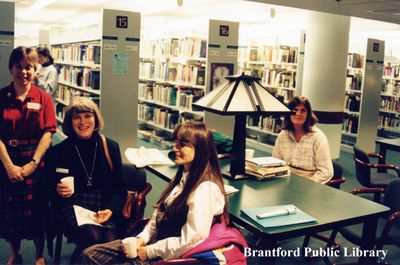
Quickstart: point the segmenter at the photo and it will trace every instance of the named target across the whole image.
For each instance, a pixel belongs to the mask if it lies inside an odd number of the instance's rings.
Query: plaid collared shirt
[[[328,140],[324,133],[321,130],[314,126],[313,131],[304,135],[299,142],[296,142],[293,134],[291,131],[283,130],[278,136],[273,151],[273,157],[274,157],[284,160],[292,169],[292,173],[312,179],[314,181],[324,184],[330,180],[333,175],[333,168],[330,153]]]

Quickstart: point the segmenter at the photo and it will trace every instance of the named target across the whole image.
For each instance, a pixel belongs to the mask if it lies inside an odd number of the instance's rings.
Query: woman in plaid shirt
[[[326,136],[320,129],[315,126],[318,120],[313,113],[309,100],[303,96],[295,96],[289,104],[289,108],[296,114],[288,115],[285,119],[283,129],[278,136],[273,151],[272,156],[283,160],[291,167],[291,172],[297,175],[302,176],[323,184],[327,183],[333,177],[333,169],[328,140]]]

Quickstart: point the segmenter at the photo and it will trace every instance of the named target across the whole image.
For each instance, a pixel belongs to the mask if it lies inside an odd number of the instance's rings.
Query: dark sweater
[[[100,190],[103,198],[101,205],[101,209],[110,209],[113,213],[112,219],[119,218],[127,195],[126,187],[122,175],[122,161],[118,143],[110,139],[106,139],[110,155],[113,165],[113,172],[108,163],[101,138],[98,133],[94,133],[90,139],[86,140],[82,140],[76,137],[70,137],[59,144],[49,149],[46,154],[45,163],[46,174],[50,185],[50,189],[53,194],[53,199],[52,206],[56,209],[60,210],[64,207],[73,204],[72,198],[63,198],[58,195],[56,191],[56,186],[60,179],[67,176],[74,176],[75,195],[84,192],[88,192],[91,188],[87,186],[87,177],[75,148],[77,146],[87,170],[90,173],[92,166],[93,157],[96,141],[98,145],[93,176],[93,188]]]

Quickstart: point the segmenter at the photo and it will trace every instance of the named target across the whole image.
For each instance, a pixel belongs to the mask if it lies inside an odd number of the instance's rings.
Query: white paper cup
[[[67,176],[69,177],[65,177],[60,180],[61,182],[62,183],[67,185],[72,191],[73,194],[74,192],[74,177],[72,176]]]
[[[255,150],[253,149],[245,149],[245,159],[249,159],[253,158]]]
[[[128,252],[129,259],[130,258],[136,258],[137,256],[137,244],[136,242],[137,238],[135,237],[130,237],[122,240],[122,242],[124,246]]]

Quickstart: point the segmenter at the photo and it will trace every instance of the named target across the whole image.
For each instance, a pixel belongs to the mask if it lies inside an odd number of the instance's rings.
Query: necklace
[[[97,148],[98,144],[96,140],[95,147],[93,158],[92,165],[90,173],[88,172],[86,167],[84,163],[78,148],[75,143],[74,145],[76,150],[82,166],[86,175],[87,179],[87,186],[90,187],[93,185],[93,175],[95,163],[97,152]]]

